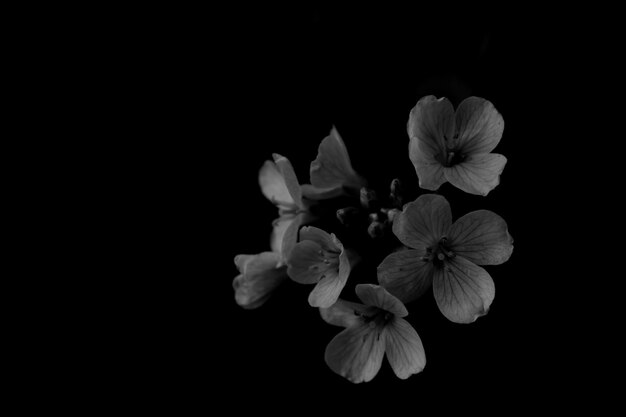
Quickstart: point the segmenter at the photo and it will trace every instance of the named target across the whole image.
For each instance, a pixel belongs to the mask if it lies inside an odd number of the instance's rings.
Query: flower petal
[[[497,145],[502,137],[504,126],[504,121],[502,117],[490,101],[477,97],[468,97],[457,108],[455,117],[458,134],[458,140],[457,145],[464,154],[483,154],[491,152]]]
[[[324,249],[341,250],[335,244],[330,234],[323,230],[319,228],[312,226],[306,226],[301,228],[299,232],[299,240],[301,241],[308,240],[316,242],[320,247],[320,249]]]
[[[272,224],[273,228],[270,238],[270,246],[272,251],[280,254],[281,252],[283,238],[287,229],[293,221],[293,216],[284,216],[274,220]]]
[[[338,186],[348,187],[358,189],[366,185],[366,181],[357,174],[352,167],[346,147],[335,127],[333,127],[329,136],[322,140],[318,148],[318,154],[316,158],[310,165],[310,176],[311,184],[318,188],[334,188]]]
[[[348,276],[346,273],[341,275],[335,272],[334,273],[331,268],[326,274],[317,284],[308,297],[309,304],[314,307],[327,308],[333,305],[337,300],[346,283]]]
[[[426,194],[420,196],[414,201],[405,205],[402,212],[394,219],[393,226],[393,231],[397,238],[405,245],[415,249],[423,249],[437,244],[441,237],[445,235],[452,222],[452,216],[450,206],[446,199],[442,196],[433,194]]]
[[[404,319],[396,317],[385,327],[386,333],[386,340],[385,351],[389,362],[395,374],[402,379],[406,379],[411,375],[421,372],[424,368],[426,364],[426,359],[424,349],[420,337],[412,326]]]
[[[444,169],[444,174],[447,180],[459,189],[471,194],[486,195],[499,184],[500,175],[503,170],[507,160],[503,155],[497,154],[482,154],[469,156],[466,160],[459,164]]]
[[[290,254],[297,242],[298,235],[298,231],[304,219],[302,213],[295,216],[284,216],[279,218],[274,221],[270,245],[273,251],[281,254],[282,259],[282,263],[286,263],[290,256]]]
[[[418,298],[427,290],[431,287],[433,274],[433,263],[421,260],[426,253],[423,249],[417,250],[402,250],[388,255],[378,267],[378,281],[387,291],[404,303],[407,303]]]
[[[454,109],[450,101],[444,97],[439,99],[431,95],[420,99],[410,113],[407,128],[409,139],[416,138],[423,144],[419,148],[424,154],[430,157],[435,157],[445,149],[447,140],[453,137],[455,126]]]
[[[259,184],[265,197],[277,205],[288,208],[295,204],[293,199],[288,189],[284,178],[274,162],[267,160],[262,166],[259,173]]]
[[[356,325],[362,322],[362,315],[372,308],[362,304],[344,300],[338,299],[336,303],[327,308],[320,308],[320,314],[326,323],[331,324],[334,326],[349,327]]]
[[[367,382],[374,378],[381,366],[384,353],[385,343],[384,333],[376,327],[365,323],[354,326],[348,327],[332,339],[326,348],[325,355],[325,360],[328,366],[336,373],[355,383]]]
[[[299,283],[304,284],[313,284],[318,282],[325,273],[325,269],[319,269],[325,266],[323,256],[319,254],[321,247],[317,242],[310,240],[305,240],[297,243],[291,252],[288,262],[288,267],[287,272],[290,278]]]
[[[287,227],[283,236],[281,248],[281,253],[283,262],[286,263],[286,260],[289,259],[290,254],[297,242],[299,229],[302,224],[304,220],[304,214],[297,214],[293,219]]]
[[[456,220],[451,227],[448,235],[450,240],[450,250],[459,255],[478,265],[496,265],[506,262],[511,256],[513,249],[513,240],[508,231],[507,225],[504,219],[495,213],[487,210],[478,210],[467,214]]]
[[[377,307],[394,314],[399,317],[404,317],[409,314],[404,305],[399,299],[392,295],[381,286],[370,284],[358,284],[355,289],[356,293],[359,298],[365,305]]]
[[[286,272],[286,268],[281,268],[277,266],[280,259],[278,254],[273,252],[265,252],[255,255],[238,255],[235,259],[235,263],[240,264],[242,273],[237,276],[233,281],[233,287],[235,291],[235,299],[237,303],[244,308],[249,309],[253,309],[258,307],[265,303],[275,288],[287,277]]]
[[[343,246],[334,234],[329,234],[322,230],[314,227],[306,227],[300,233],[301,243],[306,241],[311,242],[315,242],[318,246],[318,251],[332,251],[339,254],[338,259],[338,264],[331,262],[327,265],[323,262],[328,262],[323,258],[328,255],[320,255],[319,267],[318,269],[321,273],[320,280],[314,289],[310,294],[308,299],[311,306],[324,308],[329,307],[336,302],[347,281],[351,268],[348,256]],[[331,255],[332,258],[337,255]]]
[[[290,195],[297,207],[303,207],[302,202],[302,192],[297,178],[294,170],[291,164],[287,158],[278,154],[272,154],[277,167],[281,174],[284,179],[286,187]]]
[[[249,261],[259,255],[257,255],[240,254],[235,256],[234,261],[234,262],[236,266],[240,272],[245,273],[245,267]]]
[[[471,323],[481,316],[486,314],[495,296],[495,285],[487,271],[459,255],[451,259],[447,260],[444,267],[436,270],[433,282],[434,295],[440,311],[450,320],[457,323]]]
[[[443,169],[443,165],[432,156],[422,150],[426,145],[415,137],[410,139],[409,146],[409,157],[415,168],[419,183],[419,187],[433,191],[438,189],[441,185],[447,181],[444,175]]]
[[[331,236],[334,241],[336,246],[341,250],[339,257],[339,267],[338,272],[339,278],[346,281],[351,271],[351,266],[356,262],[358,262],[358,258],[354,260],[354,256],[358,256],[358,254],[353,256],[352,264],[350,260],[350,257],[348,252],[352,253],[352,251],[345,250],[343,246],[333,233]]]

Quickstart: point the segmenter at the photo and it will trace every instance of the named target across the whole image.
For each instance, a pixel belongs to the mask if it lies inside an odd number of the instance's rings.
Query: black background
[[[141,239],[149,242],[144,259],[151,273],[143,273],[139,312],[131,324],[128,359],[131,385],[142,386],[150,401],[210,408],[224,399],[238,410],[283,410],[293,400],[301,407],[328,407],[335,400],[348,405],[369,404],[415,409],[467,404],[468,409],[499,409],[493,398],[533,407],[545,399],[558,403],[561,397],[555,387],[577,386],[580,336],[571,329],[585,319],[561,308],[569,297],[568,276],[557,261],[566,239],[563,208],[553,204],[569,193],[568,148],[561,125],[575,117],[570,88],[585,90],[585,83],[566,70],[586,47],[583,38],[555,29],[550,18],[517,22],[509,15],[496,18],[483,12],[451,18],[443,11],[432,12],[413,8],[394,10],[365,7],[350,9],[312,7],[217,10],[197,16],[191,11],[148,23],[151,29],[139,33],[128,49],[132,60],[146,61],[132,77],[140,87],[135,93],[149,110],[139,112],[148,132],[136,154],[141,164],[130,194],[149,197],[150,203],[135,213]],[[505,120],[504,136],[495,151],[508,157],[499,185],[486,197],[468,195],[446,183],[438,190],[451,202],[454,219],[476,209],[490,209],[505,218],[516,245],[511,259],[503,265],[486,267],[496,283],[496,296],[488,315],[469,325],[453,324],[441,316],[430,294],[409,305],[409,321],[421,336],[427,355],[426,370],[403,381],[396,378],[386,361],[373,381],[355,386],[334,373],[324,364],[324,347],[342,329],[326,324],[306,301],[311,288],[287,280],[261,309],[246,311],[235,304],[231,280],[238,274],[232,259],[239,253],[252,254],[268,250],[271,221],[277,217],[276,208],[259,192],[258,169],[274,152],[289,157],[302,184],[308,181],[308,169],[320,142],[335,125],[346,143],[355,170],[367,178],[374,188],[385,189],[396,176],[418,195],[417,178],[408,157],[406,127],[409,112],[420,97],[431,94],[449,97],[455,105],[472,94],[492,101]],[[354,282],[376,282],[371,270],[349,280],[342,296],[353,298]],[[584,175],[577,175],[575,188],[584,189]]]

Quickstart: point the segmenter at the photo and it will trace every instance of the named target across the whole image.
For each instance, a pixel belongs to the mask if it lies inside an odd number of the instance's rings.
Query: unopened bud
[[[401,192],[401,184],[399,179],[396,178],[392,180],[390,188],[392,194],[400,194]]]
[[[360,202],[363,207],[367,209],[371,209],[377,200],[377,197],[375,191],[367,188],[363,186],[360,190]]]
[[[337,210],[336,214],[337,218],[343,226],[348,224],[357,216],[359,209],[355,207],[346,207],[341,209]]]
[[[403,192],[400,180],[396,178],[396,179],[392,180],[390,187],[390,199],[393,205],[397,207],[402,207],[403,199]]]
[[[368,234],[373,238],[379,238],[383,236],[385,232],[385,228],[384,224],[377,221],[373,221],[368,227]]]
[[[399,215],[401,211],[398,209],[392,209],[387,211],[387,217],[389,222],[392,223],[393,223],[394,219]]]

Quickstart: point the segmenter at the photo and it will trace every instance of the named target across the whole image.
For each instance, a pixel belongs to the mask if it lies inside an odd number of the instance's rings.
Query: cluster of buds
[[[391,182],[389,197],[385,200],[379,199],[375,190],[365,187],[361,188],[359,194],[359,204],[355,206],[350,206],[339,209],[336,213],[337,218],[342,225],[351,227],[360,222],[366,221],[367,232],[370,237],[375,239],[385,237],[390,230],[394,217],[401,211],[403,199],[402,192],[399,179],[395,179]]]

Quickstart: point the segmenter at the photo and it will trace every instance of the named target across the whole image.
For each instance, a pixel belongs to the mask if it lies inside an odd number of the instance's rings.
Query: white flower
[[[259,184],[264,195],[274,204],[278,207],[280,217],[273,221],[273,230],[270,243],[273,251],[281,254],[280,265],[284,264],[297,241],[298,230],[304,221],[309,219],[308,212],[308,206],[303,202],[302,189],[298,181],[292,166],[288,159],[278,154],[273,154],[274,161],[266,161],[259,172]]]
[[[329,234],[317,227],[303,227],[300,231],[300,240],[295,246],[288,261],[288,268],[287,272],[291,279],[301,284],[316,284],[308,299],[310,305],[314,307],[329,307],[336,302],[347,281],[351,269],[348,256],[343,246],[334,234]]]
[[[409,302],[418,298],[432,287],[439,310],[450,320],[459,323],[470,323],[487,313],[495,295],[495,285],[489,273],[478,265],[497,265],[506,262],[511,256],[513,249],[513,240],[503,219],[492,211],[482,210],[471,212],[453,222],[450,206],[446,199],[439,195],[425,194],[405,206],[403,210],[394,220],[393,231],[397,238],[410,249],[389,254],[378,267],[378,280],[386,289],[404,302]]]
[[[500,175],[507,161],[506,157],[500,154],[490,153],[498,144],[502,136],[504,128],[504,120],[490,101],[476,97],[470,97],[464,100],[455,111],[450,101],[446,97],[438,99],[434,96],[427,96],[420,99],[410,114],[407,128],[410,141],[409,155],[418,176],[420,188],[436,191],[446,180],[463,191],[473,194],[486,195],[499,184]]]
[[[369,284],[358,284],[355,293],[364,304],[350,302],[339,299],[331,308],[320,308],[321,317],[328,323],[346,328],[328,344],[325,354],[326,363],[333,371],[354,383],[367,382],[374,378],[382,365],[382,360],[385,353],[394,372],[399,378],[404,379],[423,370],[426,362],[422,341],[414,329],[404,318],[408,313],[403,303],[380,286]]]
[[[259,307],[266,302],[276,287],[286,279],[287,275],[285,266],[279,267],[280,255],[275,252],[263,252],[255,255],[236,255],[234,261],[240,273],[233,281],[233,287],[235,291],[235,299],[237,304],[247,309],[253,309]]]

